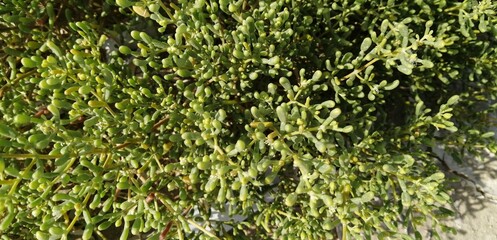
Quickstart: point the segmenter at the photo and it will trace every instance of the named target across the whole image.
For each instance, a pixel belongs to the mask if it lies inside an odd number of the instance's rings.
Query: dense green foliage
[[[495,123],[487,114],[495,109],[497,56],[496,5],[489,0],[444,1],[370,0],[351,1],[297,0],[224,0],[218,1],[94,0],[84,4],[76,0],[7,0],[0,3],[0,216],[0,235],[4,238],[60,239],[81,236],[85,239],[104,237],[109,229],[117,228],[123,240],[132,234],[157,238],[313,239],[389,237],[421,238],[416,229],[430,219],[434,233],[444,228],[438,221],[451,212],[442,207],[449,199],[444,176],[431,152],[433,145],[444,145],[455,158],[485,146],[497,151],[488,127]],[[212,218],[216,211],[243,218]]]

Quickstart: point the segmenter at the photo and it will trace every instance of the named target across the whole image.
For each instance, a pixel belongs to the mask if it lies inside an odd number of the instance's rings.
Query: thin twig
[[[169,115],[166,116],[162,119],[153,125],[152,130],[152,131],[156,131],[159,127],[169,120]]]
[[[187,218],[184,219],[190,224],[194,226],[212,238],[219,240],[221,240],[218,237],[203,227],[199,225],[199,224],[192,220]]]
[[[23,79],[37,72],[36,68],[31,70],[25,73],[23,73],[18,76],[9,83],[7,83],[3,86],[0,89],[0,98],[3,97],[4,93],[8,87],[16,83],[22,79]]]
[[[126,147],[131,144],[131,142],[127,142],[125,143],[116,145],[116,149],[121,149]]]
[[[169,232],[173,223],[173,221],[170,221],[166,226],[164,230],[161,233],[159,239],[161,240],[165,240],[167,236],[167,235]]]
[[[376,58],[370,61],[366,64],[358,69],[355,69],[354,71],[339,79],[339,81],[343,81],[351,77],[352,76],[361,72],[368,67],[381,59],[377,58]]]

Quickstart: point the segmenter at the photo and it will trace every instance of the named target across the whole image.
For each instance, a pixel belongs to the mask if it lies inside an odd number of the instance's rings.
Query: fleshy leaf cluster
[[[156,239],[322,239],[422,238],[418,228],[429,222],[436,237],[439,230],[450,230],[439,221],[452,212],[444,207],[450,200],[446,178],[431,147],[442,145],[457,160],[484,147],[496,152],[497,148],[489,127],[496,122],[488,115],[496,109],[497,29],[496,5],[489,0],[437,1],[370,0],[350,1],[249,0],[191,1],[130,0],[78,1],[35,0],[31,1],[8,0],[0,3],[0,231],[2,238],[48,239],[101,238],[118,234],[123,239],[136,235]]]

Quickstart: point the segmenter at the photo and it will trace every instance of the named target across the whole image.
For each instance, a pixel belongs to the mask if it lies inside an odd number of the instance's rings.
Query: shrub
[[[489,0],[439,1],[338,1],[252,0],[190,1],[123,0],[89,1],[26,1],[10,0],[0,3],[1,80],[0,161],[0,228],[3,238],[38,238],[105,237],[107,230],[117,226],[121,239],[140,234],[153,238],[331,239],[342,235],[344,239],[383,238],[422,238],[417,228],[430,220],[435,237],[439,230],[449,230],[439,220],[452,212],[442,206],[450,200],[444,175],[431,151],[434,145],[444,145],[455,158],[483,147],[497,151],[487,127],[494,123],[487,114],[495,109],[496,43],[496,5]]]

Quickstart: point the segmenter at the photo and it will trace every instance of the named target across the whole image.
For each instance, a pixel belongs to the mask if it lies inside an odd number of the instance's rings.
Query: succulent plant
[[[417,228],[430,221],[435,237],[439,230],[451,230],[439,221],[452,212],[443,205],[450,201],[445,176],[430,149],[435,145],[444,145],[455,158],[483,147],[497,151],[490,128],[493,123],[488,114],[496,109],[496,5],[489,0],[475,1],[346,1],[247,0],[195,1],[122,0],[90,1],[84,5],[76,1],[30,1],[10,0],[0,4],[0,41],[2,48],[0,66],[0,231],[2,238],[51,239],[80,237],[86,239],[107,237],[110,228],[126,240],[131,234],[157,239],[321,239],[422,238]]]

